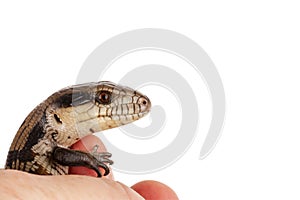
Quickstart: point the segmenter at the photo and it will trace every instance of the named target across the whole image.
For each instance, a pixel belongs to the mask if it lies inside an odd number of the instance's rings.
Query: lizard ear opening
[[[56,114],[54,114],[54,118],[58,124],[62,124],[62,122],[58,115]]]

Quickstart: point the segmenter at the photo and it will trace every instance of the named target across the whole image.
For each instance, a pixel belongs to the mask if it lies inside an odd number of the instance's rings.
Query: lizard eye
[[[96,97],[96,101],[101,104],[109,104],[111,101],[111,93],[107,91],[102,91],[98,93]]]

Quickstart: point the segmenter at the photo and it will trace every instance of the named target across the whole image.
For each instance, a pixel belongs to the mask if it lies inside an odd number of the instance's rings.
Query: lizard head
[[[96,114],[100,121],[101,127],[102,130],[116,127],[130,123],[143,117],[149,112],[151,107],[151,103],[148,97],[133,89],[119,85],[117,85],[111,82],[101,82],[96,84],[96,87],[92,90],[94,91],[92,96],[93,102],[97,109]]]
[[[130,123],[139,119],[146,115],[151,110],[151,103],[148,97],[133,89],[105,81],[98,82],[76,85],[63,89],[49,97],[53,102],[48,110],[48,122],[62,135],[71,133],[69,131],[77,132],[77,136],[81,138],[86,135],[108,129],[121,126]]]

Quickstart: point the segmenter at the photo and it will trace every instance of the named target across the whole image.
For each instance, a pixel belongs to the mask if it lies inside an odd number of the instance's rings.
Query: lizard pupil
[[[100,99],[104,101],[107,101],[108,99],[108,95],[104,93],[102,95],[101,93]]]

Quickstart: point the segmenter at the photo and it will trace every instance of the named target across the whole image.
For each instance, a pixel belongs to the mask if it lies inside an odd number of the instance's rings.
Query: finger
[[[177,200],[179,199],[175,192],[169,187],[166,185],[162,183],[155,181],[147,180],[149,181],[143,181],[136,184],[131,187],[134,190],[142,196],[147,200],[166,200],[168,199],[173,200]]]
[[[90,135],[83,138],[76,143],[72,145],[71,149],[74,149],[83,151],[87,152],[91,152],[94,146],[97,145],[100,147],[96,150],[99,152],[105,152],[107,151],[104,145],[101,140],[97,137],[93,135]],[[97,177],[97,173],[93,170],[85,167],[70,167],[69,170],[69,174],[87,175],[90,176]],[[111,172],[110,173],[107,177],[111,179],[113,179],[113,176]],[[99,168],[102,174],[104,174],[104,170],[101,168]]]
[[[35,175],[15,170],[0,170],[0,175],[1,179],[0,186],[0,199],[71,199],[84,199],[95,200],[108,199],[117,200],[122,199],[126,200],[132,199],[137,200],[143,198],[130,188],[118,182],[113,181],[109,179],[101,179],[85,176],[72,175],[50,176],[45,176]]]

